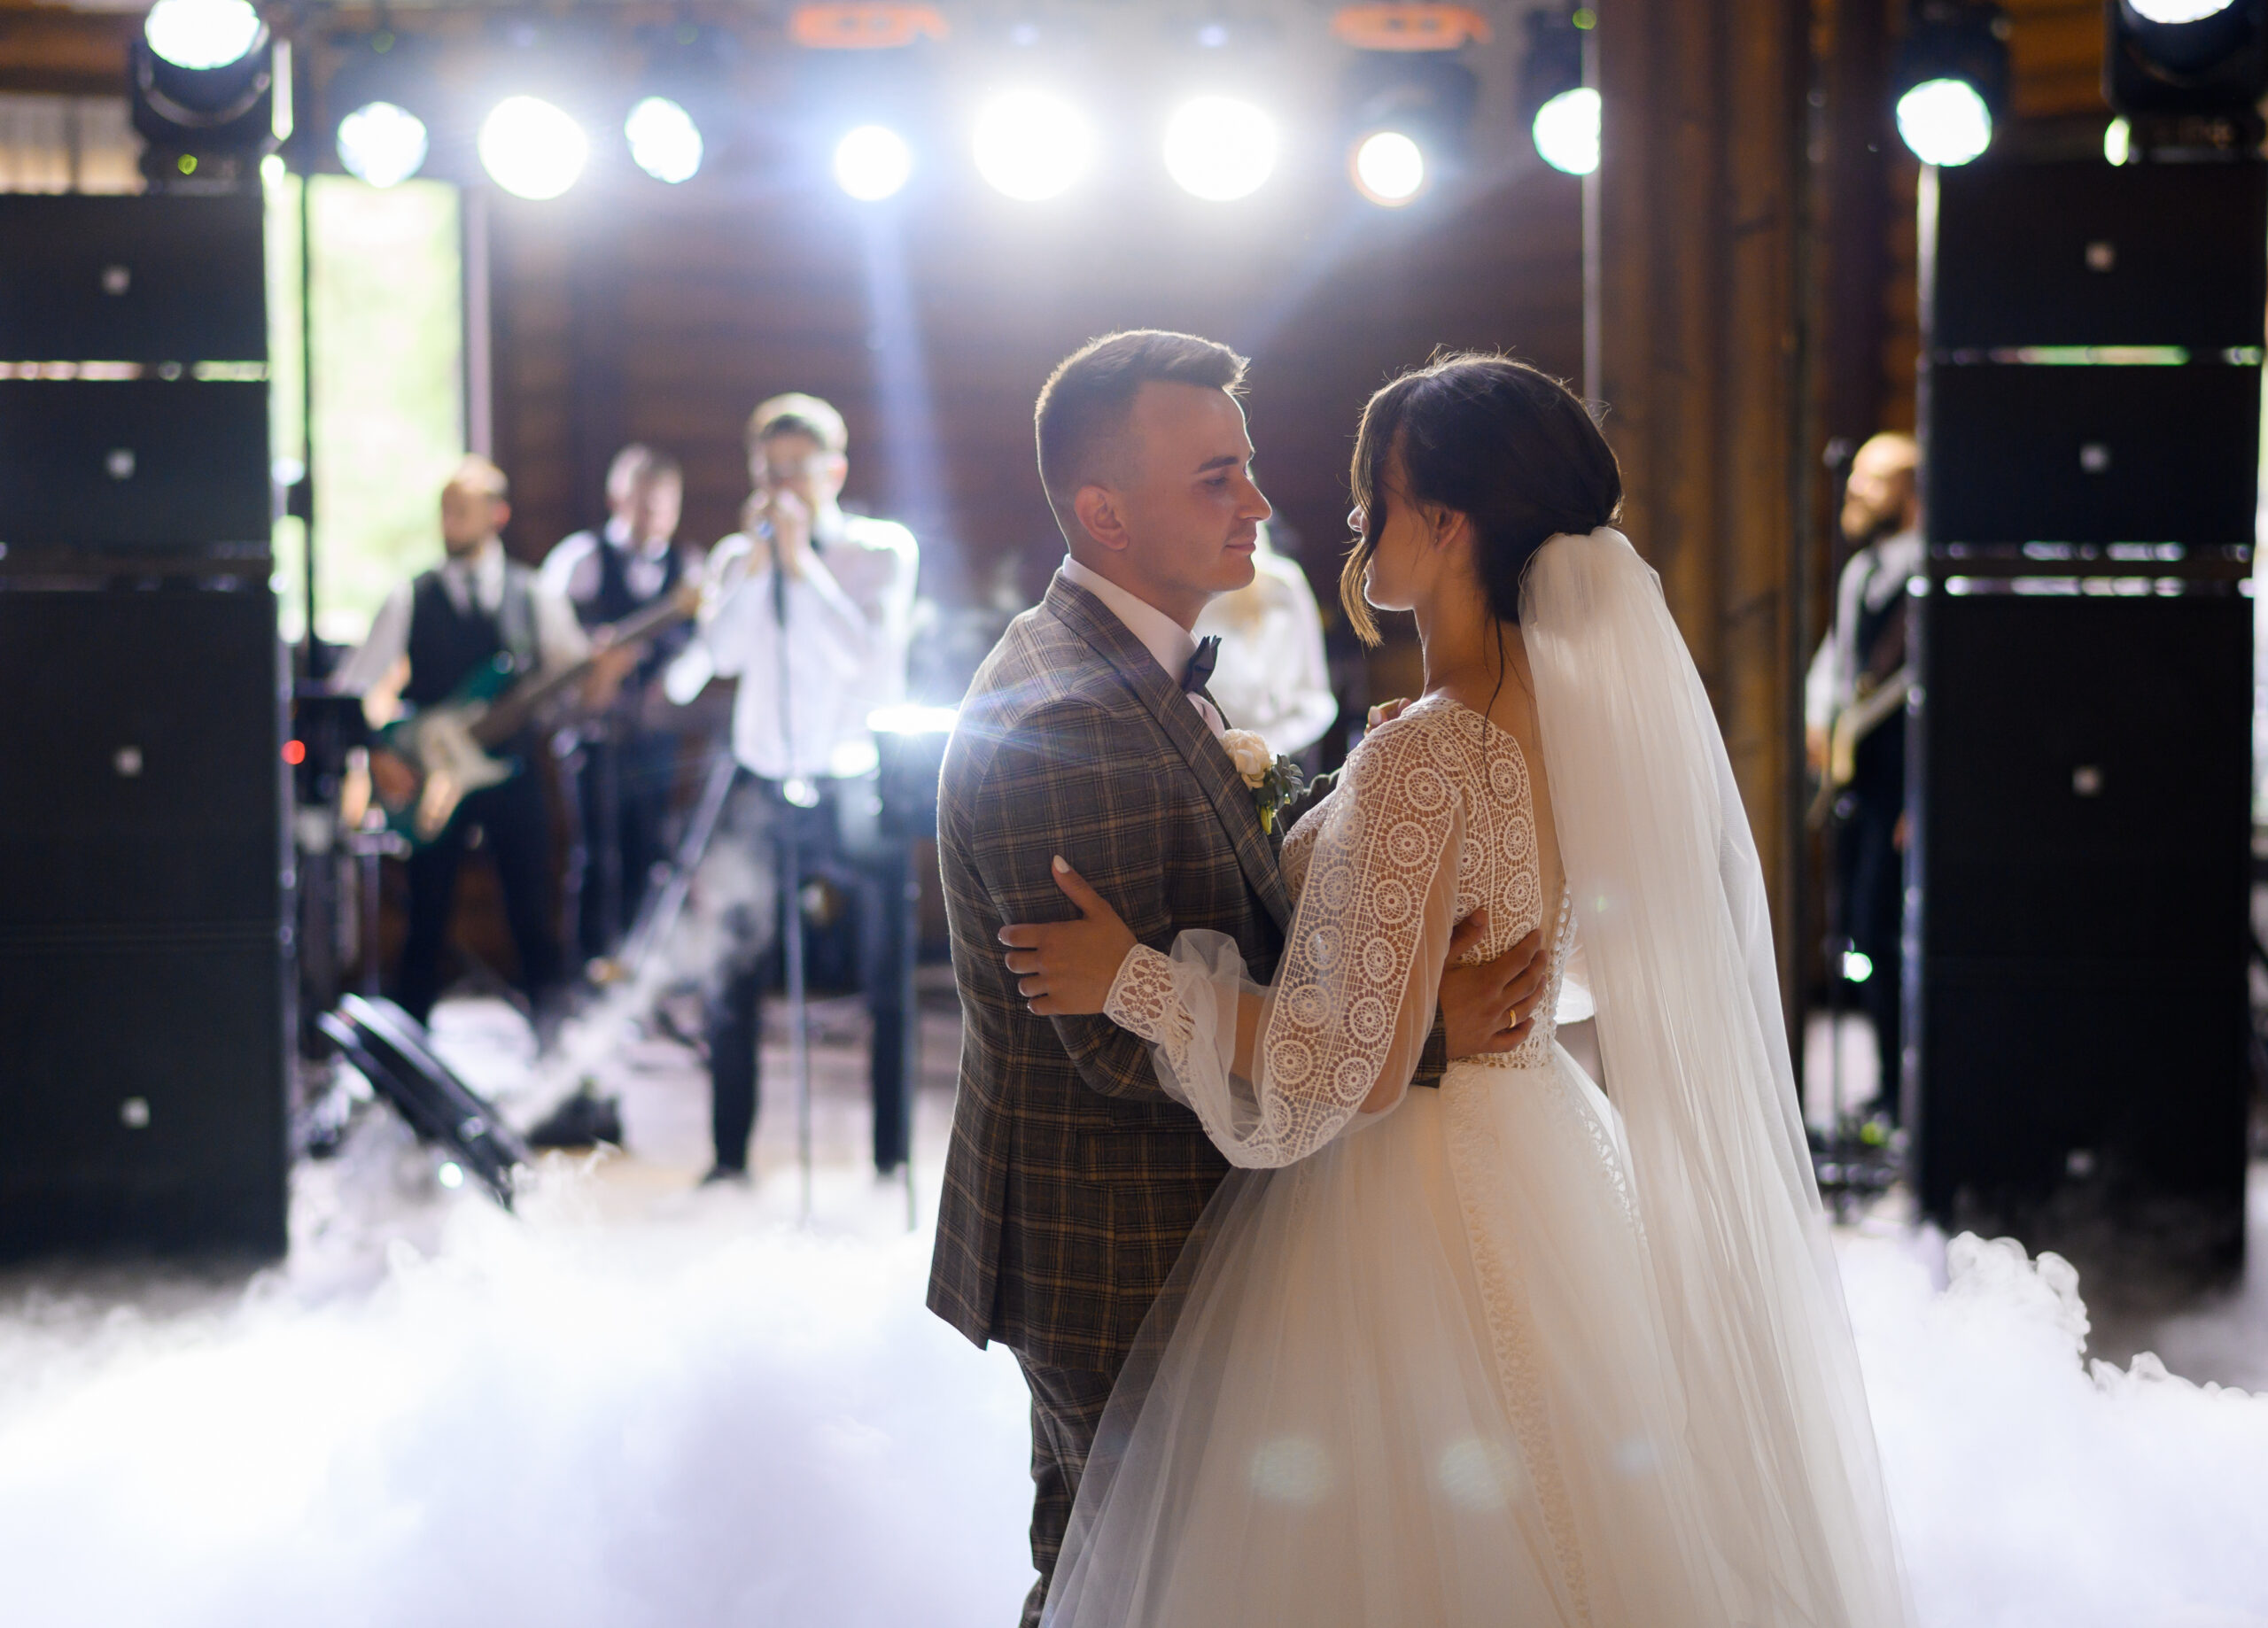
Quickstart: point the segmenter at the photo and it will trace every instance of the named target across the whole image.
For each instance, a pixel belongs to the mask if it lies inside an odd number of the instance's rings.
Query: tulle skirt
[[[1769,1557],[1726,1554],[1689,1440],[1614,1111],[1569,1056],[1536,1068],[1453,1067],[1439,1090],[1412,1089],[1400,1107],[1285,1170],[1231,1175],[1130,1359],[1089,1463],[1048,1607],[1055,1628],[1132,1624],[1673,1624],[1806,1621],[1771,1599]]]

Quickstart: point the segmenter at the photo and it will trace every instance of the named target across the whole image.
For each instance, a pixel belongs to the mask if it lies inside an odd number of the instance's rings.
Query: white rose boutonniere
[[[1263,738],[1251,730],[1230,729],[1219,737],[1220,743],[1254,797],[1263,833],[1273,833],[1277,812],[1300,792],[1304,776],[1298,764],[1288,757],[1272,754]]]

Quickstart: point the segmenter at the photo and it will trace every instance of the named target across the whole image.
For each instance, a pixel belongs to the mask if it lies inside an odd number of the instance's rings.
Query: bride
[[[1621,498],[1615,459],[1581,402],[1540,371],[1495,356],[1452,356],[1394,381],[1367,405],[1353,462],[1358,535],[1341,586],[1350,618],[1375,640],[1369,607],[1414,610],[1425,655],[1425,696],[1363,740],[1338,785],[1284,839],[1283,870],[1299,904],[1274,984],[1259,988],[1221,934],[1183,932],[1168,956],[1139,945],[1099,896],[1057,861],[1081,920],[1003,932],[1036,1012],[1105,1013],[1153,1043],[1157,1074],[1235,1165],[1129,1361],[1087,1468],[1046,1610],[1051,1624],[1897,1624],[1908,1614],[1865,1402],[1795,1102],[1758,860],[1709,704],[1651,572],[1612,525]],[[1484,957],[1549,924],[1560,1012],[1595,998],[1608,1097],[1554,1042],[1550,1012],[1517,1050],[1455,1064],[1436,1091],[1410,1091],[1453,923],[1485,906]]]

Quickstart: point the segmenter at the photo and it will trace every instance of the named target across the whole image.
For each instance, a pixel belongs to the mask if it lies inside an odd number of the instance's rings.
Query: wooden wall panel
[[[605,415],[588,382],[613,360],[619,435],[666,446],[687,466],[687,531],[706,542],[734,526],[746,488],[740,441],[746,414],[765,395],[796,387],[827,396],[843,410],[853,435],[851,498],[909,520],[929,545],[931,591],[953,598],[983,588],[1004,557],[1060,552],[1034,469],[1029,414],[1037,390],[1055,361],[1090,337],[1122,326],[1177,326],[1226,340],[1254,357],[1249,404],[1264,488],[1301,537],[1319,585],[1335,578],[1352,431],[1363,398],[1394,371],[1444,345],[1506,347],[1571,377],[1581,368],[1580,185],[1528,159],[1456,209],[1380,212],[1332,185],[1239,224],[1158,204],[1111,221],[1074,209],[1004,219],[998,205],[957,191],[883,213],[864,213],[830,195],[696,197],[625,185],[585,209],[499,202],[495,218],[498,451],[516,486],[515,550],[532,556],[593,515],[606,454],[586,423]],[[905,399],[893,421],[888,392],[912,376],[928,397]]]

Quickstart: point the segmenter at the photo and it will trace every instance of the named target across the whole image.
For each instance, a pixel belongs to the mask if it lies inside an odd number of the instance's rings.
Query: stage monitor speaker
[[[236,554],[265,559],[273,522],[268,464],[268,384],[257,380],[196,381],[185,374],[182,379],[0,380],[0,544],[33,554],[118,550],[190,557]]]
[[[268,354],[262,199],[257,190],[229,197],[47,195],[0,196],[0,240],[9,246],[0,260],[0,361],[175,363],[261,361]]]
[[[1951,1218],[1964,1192],[1990,1202],[2039,1196],[2070,1174],[2093,1172],[2119,1185],[2202,1202],[2224,1250],[2241,1247],[2246,1152],[2252,602],[2226,584],[2193,583],[2177,595],[2070,593],[2078,583],[2033,578],[2014,583],[1941,578],[1924,601],[1919,723],[1910,738],[1917,821],[1909,876],[1918,888],[1910,1040],[1916,1066],[1907,1104],[1925,1208]]]
[[[169,925],[275,923],[289,850],[282,814],[288,768],[282,760],[283,697],[275,600],[265,585],[243,591],[153,590],[43,591],[0,586],[0,691],[12,699],[0,717],[0,930],[108,923],[143,931]]]
[[[1933,363],[1924,380],[1930,441],[1924,465],[1924,504],[1932,539],[1962,544],[2161,542],[2241,547],[2253,542],[2258,499],[2254,479],[2260,434],[2260,368],[2215,363],[2177,367],[1946,365]]]
[[[420,1136],[447,1149],[504,1209],[510,1209],[520,1173],[533,1161],[526,1142],[437,1057],[424,1027],[394,1003],[349,994],[336,1011],[321,1014],[317,1026]]]
[[[2225,349],[2260,347],[2268,298],[2268,167],[2256,163],[2140,164],[1995,162],[1927,171],[1923,201],[1925,324],[1935,354],[2021,347],[2179,346],[2201,361]]]
[[[20,1254],[77,1248],[228,1249],[272,1256],[284,1248],[291,946],[278,648],[271,592],[105,589],[52,593],[0,583],[0,1252]]]

